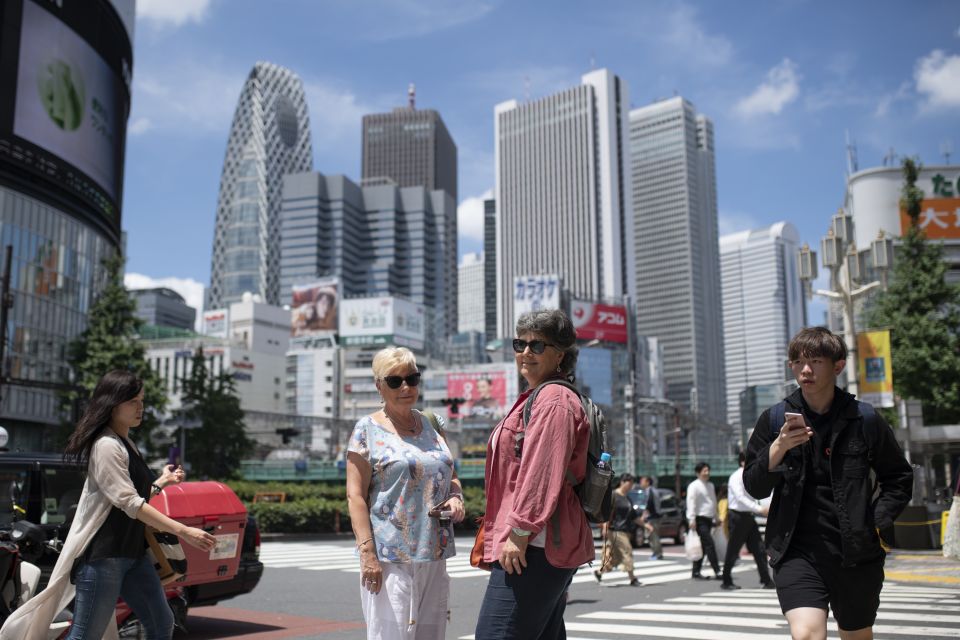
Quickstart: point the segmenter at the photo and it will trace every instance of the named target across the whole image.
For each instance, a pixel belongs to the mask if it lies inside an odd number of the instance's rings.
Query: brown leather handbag
[[[484,518],[481,516],[476,519],[478,528],[474,544],[470,553],[470,564],[474,567],[487,571],[491,570],[491,565],[483,560],[484,546]]]

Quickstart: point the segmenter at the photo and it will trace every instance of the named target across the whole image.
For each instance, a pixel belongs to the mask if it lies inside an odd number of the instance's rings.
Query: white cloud
[[[960,55],[948,55],[940,49],[935,49],[927,56],[918,60],[914,73],[917,91],[926,96],[926,102],[924,106],[929,109],[951,108],[960,107]]]
[[[895,103],[909,99],[911,84],[905,80],[895,92],[882,96],[877,105],[874,114],[877,117],[884,117],[889,113],[890,109]]]
[[[179,27],[188,22],[201,23],[207,17],[212,0],[137,0],[137,18],[147,21],[159,27]]]
[[[462,83],[474,90],[479,90],[491,95],[490,116],[492,120],[493,103],[511,99],[524,100],[528,97],[534,100],[568,89],[579,84],[582,73],[566,66],[547,66],[527,65],[468,73]]]
[[[355,137],[358,149],[360,144],[362,116],[367,114],[383,112],[389,110],[389,106],[385,104],[374,104],[361,101],[352,91],[323,81],[312,79],[304,79],[304,86],[311,126],[312,140],[315,149],[335,141],[341,141],[346,137]]]
[[[727,64],[733,59],[734,47],[726,37],[709,34],[699,22],[696,9],[686,5],[681,5],[661,19],[651,34],[663,44],[675,50],[682,51],[682,59],[700,66],[720,67]]]
[[[184,298],[187,304],[197,310],[197,319],[195,325],[195,329],[199,330],[202,322],[202,314],[204,303],[204,285],[197,281],[190,278],[178,278],[174,277],[154,278],[147,275],[131,272],[124,275],[124,285],[129,289],[144,289],[164,287],[174,290]]]
[[[358,21],[365,26],[357,32],[359,37],[379,41],[385,41],[423,36],[428,34],[463,25],[481,18],[489,13],[495,6],[495,2],[485,2],[474,0],[387,0],[360,2],[349,0],[345,3],[351,12],[358,13]]]
[[[738,101],[734,108],[735,113],[742,118],[748,118],[758,116],[779,114],[785,106],[796,100],[800,93],[799,86],[800,77],[797,73],[795,64],[789,58],[785,58],[782,62],[774,67],[767,73],[766,80],[762,83],[748,96]]]
[[[138,117],[129,124],[127,130],[128,134],[134,136],[143,134],[152,129],[153,125],[149,118],[145,117]]]
[[[484,201],[493,197],[493,189],[489,189],[481,195],[466,198],[458,205],[458,235],[463,238],[483,243],[484,218]]]
[[[738,212],[720,211],[718,215],[718,232],[720,236],[738,232],[755,230],[763,227],[764,225],[758,222],[754,216]]]
[[[241,89],[249,71],[228,71],[209,65],[198,65],[170,59],[166,67],[143,69],[135,79],[131,120],[135,123],[145,120],[151,124],[150,129],[157,133],[167,133],[175,131],[189,135],[196,134],[222,133],[228,129]]]

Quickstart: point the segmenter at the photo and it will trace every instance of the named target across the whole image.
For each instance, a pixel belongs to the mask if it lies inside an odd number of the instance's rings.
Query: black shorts
[[[784,614],[790,610],[801,607],[809,607],[832,611],[840,630],[851,631],[873,626],[876,619],[884,577],[883,559],[843,569],[839,562],[813,562],[805,557],[794,553],[789,553],[774,570],[774,579],[781,608]]]

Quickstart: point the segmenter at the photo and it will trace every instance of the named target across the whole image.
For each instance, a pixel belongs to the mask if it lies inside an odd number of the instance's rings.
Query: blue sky
[[[232,113],[249,68],[260,59],[287,66],[299,74],[307,87],[316,171],[360,178],[361,115],[405,104],[407,83],[416,82],[418,106],[440,111],[459,149],[460,252],[481,250],[480,199],[493,185],[493,106],[506,99],[535,99],[580,83],[581,74],[605,66],[626,80],[634,107],[679,93],[714,120],[720,233],[761,227],[783,219],[797,225],[804,240],[815,246],[842,200],[846,167],[845,132],[857,143],[860,169],[881,165],[887,152],[918,156],[926,165],[942,162],[941,144],[950,141],[960,162],[960,3],[951,0],[826,2],[809,0],[665,1],[334,0],[139,0],[135,39],[133,105],[128,127],[123,214],[128,246],[128,285],[171,285],[196,305],[209,278],[211,245],[220,172]]]

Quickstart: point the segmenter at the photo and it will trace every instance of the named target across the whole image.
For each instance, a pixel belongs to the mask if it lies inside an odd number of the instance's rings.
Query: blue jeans
[[[155,569],[147,557],[143,556],[139,559],[117,557],[97,560],[81,565],[76,576],[76,595],[73,620],[68,640],[100,639],[115,613],[118,595],[129,605],[143,625],[147,640],[171,640],[174,628],[173,612],[166,601],[163,588]]]
[[[528,546],[526,552],[527,567],[522,569],[522,574],[507,575],[499,563],[493,563],[490,577],[480,612],[475,635],[476,640],[562,640],[566,638],[563,616],[566,604],[566,592],[577,569],[556,568],[549,564],[542,548]]]

